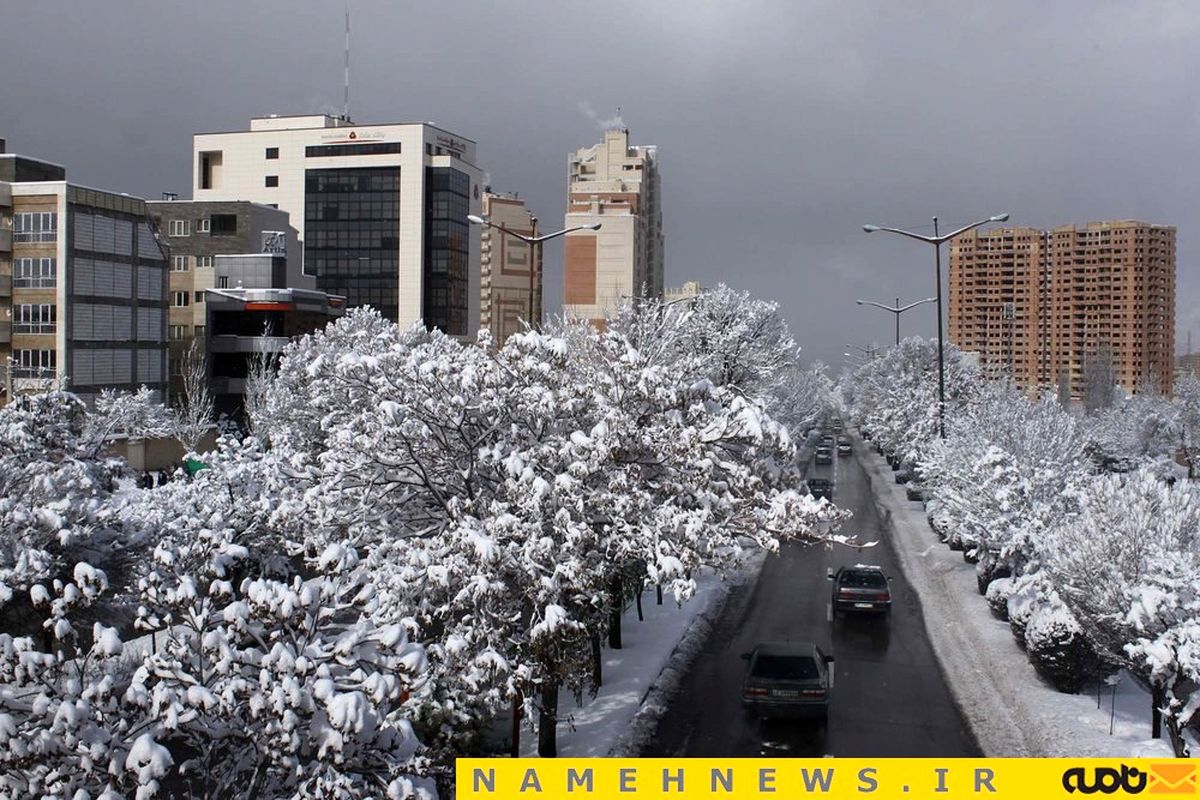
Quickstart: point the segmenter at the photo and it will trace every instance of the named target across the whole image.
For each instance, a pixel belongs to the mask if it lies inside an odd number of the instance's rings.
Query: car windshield
[[[874,571],[853,570],[844,572],[841,579],[841,583],[846,586],[860,588],[887,588],[887,583],[886,579],[880,572]]]
[[[759,655],[755,661],[752,672],[752,677],[774,680],[810,680],[818,678],[817,668],[814,659],[809,656],[767,655]]]

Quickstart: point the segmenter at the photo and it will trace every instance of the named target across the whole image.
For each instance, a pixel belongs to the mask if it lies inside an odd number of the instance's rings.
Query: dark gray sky
[[[1136,218],[1178,226],[1177,349],[1183,351],[1189,327],[1200,349],[1196,152],[1200,137],[1200,5],[1193,2],[934,2],[619,0],[490,3],[353,1],[351,113],[358,123],[428,120],[479,141],[480,161],[498,190],[519,191],[548,225],[562,221],[567,152],[598,140],[600,130],[582,107],[609,118],[619,105],[634,142],[659,145],[663,180],[668,284],[725,282],[780,301],[807,355],[839,364],[847,342],[890,341],[892,316],[853,305],[854,297],[915,299],[933,294],[932,248],[892,237],[862,234],[863,221],[905,227],[928,225],[934,213],[950,226],[1009,210],[1013,223],[1044,227],[1107,218]],[[0,134],[14,151],[60,161],[74,181],[153,198],[165,189],[189,195],[191,133],[244,128],[253,114],[341,111],[343,3],[303,0],[104,0],[5,3],[0,27]],[[547,249],[548,299],[561,298],[561,252]],[[931,305],[906,315],[905,333],[933,334]]]

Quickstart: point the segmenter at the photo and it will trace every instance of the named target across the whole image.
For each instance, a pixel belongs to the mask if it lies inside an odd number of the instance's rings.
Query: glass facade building
[[[449,167],[426,167],[424,289],[423,304],[425,325],[431,328],[436,327],[451,335],[464,336],[468,333],[469,293],[469,224],[471,180],[467,174]]]
[[[371,305],[390,321],[398,319],[400,195],[400,166],[316,169],[305,171],[305,272],[315,276],[319,291],[346,297],[350,306]]]

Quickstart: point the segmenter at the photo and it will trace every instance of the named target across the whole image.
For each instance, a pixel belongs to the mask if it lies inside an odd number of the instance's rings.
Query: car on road
[[[833,428],[834,432],[838,434],[842,433],[844,429],[844,423],[840,420],[835,420],[833,424]]]
[[[835,572],[830,566],[826,575],[832,583],[831,610],[833,618],[845,613],[878,613],[887,614],[891,607],[890,578],[886,576],[881,567],[876,565],[856,564],[852,566],[844,566]]]
[[[742,683],[742,705],[747,714],[757,719],[778,718],[810,718],[826,723],[834,680],[833,657],[824,653],[815,644],[804,642],[765,642],[759,644],[750,652],[741,655],[748,662]]]
[[[835,437],[831,434],[826,434],[821,437],[820,441],[819,446],[828,447],[832,447],[835,441]]]
[[[852,447],[849,440],[843,438],[838,441],[837,452],[839,456],[849,456],[852,452]]]
[[[833,498],[833,484],[830,480],[822,478],[809,478],[805,483],[806,491],[816,499],[824,498],[832,502]]]
[[[895,484],[906,484],[914,479],[914,474],[910,467],[903,467],[895,472]]]
[[[815,450],[815,463],[819,465],[825,465],[832,464],[832,448],[823,445]]]

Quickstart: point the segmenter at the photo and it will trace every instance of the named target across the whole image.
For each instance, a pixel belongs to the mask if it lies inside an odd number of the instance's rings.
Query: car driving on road
[[[892,601],[888,578],[880,567],[875,565],[857,564],[852,566],[843,567],[836,571],[829,567],[827,577],[832,583],[831,608],[834,616],[844,613],[889,613]]]
[[[833,498],[833,485],[830,480],[822,478],[810,478],[805,481],[805,487],[808,493],[816,499],[824,498],[832,502]]]
[[[832,450],[829,446],[822,445],[815,450],[815,463],[819,465],[825,465],[832,464]]]
[[[849,456],[852,452],[852,447],[850,441],[847,439],[843,438],[838,441],[837,452],[839,456]]]
[[[758,719],[771,718],[814,718],[823,723],[827,721],[834,676],[832,656],[826,655],[815,644],[802,642],[765,642],[757,645],[751,652],[741,655],[748,662],[742,685],[742,704],[747,714]]]

